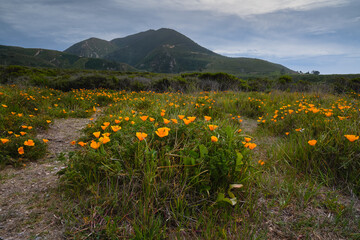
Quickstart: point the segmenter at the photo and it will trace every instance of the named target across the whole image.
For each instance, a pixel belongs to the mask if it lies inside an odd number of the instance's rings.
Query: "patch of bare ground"
[[[257,121],[253,119],[244,118],[242,124],[243,134],[252,137],[257,146],[253,151],[253,155],[254,165],[260,159],[265,161],[258,185],[259,191],[258,204],[258,208],[262,217],[262,221],[259,225],[259,231],[267,232],[266,239],[316,239],[320,240],[345,239],[358,239],[360,232],[360,201],[358,197],[345,194],[339,190],[313,183],[293,171],[290,173],[285,169],[277,169],[277,166],[281,166],[278,159],[274,160],[271,156],[272,147],[282,140],[275,136],[270,136],[259,130]],[[269,166],[274,163],[276,166]]]
[[[79,146],[71,145],[70,142],[79,138],[81,134],[80,130],[86,126],[90,121],[88,118],[69,118],[65,119],[56,119],[47,131],[38,134],[36,138],[40,139],[44,138],[49,139],[47,156],[36,162],[27,163],[26,167],[19,169],[8,167],[0,172],[3,179],[0,179],[0,239],[8,240],[17,239],[64,239],[64,224],[59,216],[60,199],[56,192],[58,181],[56,173],[64,167],[64,163],[56,160],[59,153],[66,153],[76,150]],[[93,116],[95,121],[99,111]]]

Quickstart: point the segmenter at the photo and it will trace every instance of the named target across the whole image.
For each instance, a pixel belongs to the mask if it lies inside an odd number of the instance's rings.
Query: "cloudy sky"
[[[171,28],[187,36],[202,46],[220,54],[232,57],[249,57],[258,58],[278,63],[297,71],[305,72],[315,70],[325,73],[360,73],[360,0],[198,0],[0,0],[0,44],[25,47],[64,50],[76,42],[92,37],[96,37],[107,40],[122,37],[150,29]]]

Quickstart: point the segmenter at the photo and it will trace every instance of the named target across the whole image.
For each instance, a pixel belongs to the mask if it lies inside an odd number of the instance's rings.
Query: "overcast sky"
[[[328,73],[360,73],[360,0],[198,0],[0,0],[0,44],[25,47],[64,50],[73,44],[91,37],[95,37],[107,40],[122,37],[150,29],[171,28],[187,36],[202,46],[220,54],[232,57],[247,57],[258,58],[281,64],[294,70],[306,72],[316,70],[323,74]]]

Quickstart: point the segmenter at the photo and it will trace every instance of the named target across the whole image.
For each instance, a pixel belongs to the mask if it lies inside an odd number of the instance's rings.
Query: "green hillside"
[[[135,70],[134,68],[126,64],[117,62],[112,62],[107,60],[96,58],[86,58],[71,54],[53,50],[39,49],[25,48],[8,46],[0,45],[0,65],[18,65],[36,67],[47,67],[83,69],[106,70],[131,71]]]
[[[102,58],[113,61],[126,63],[138,69],[154,72],[171,73],[200,71],[213,72],[224,72],[234,74],[248,74],[293,73],[293,71],[281,65],[258,59],[246,58],[231,58],[219,55],[199,45],[184,35],[174,30],[162,28],[158,30],[150,30],[132,35],[122,38],[118,38],[108,41],[92,38],[78,43],[65,50],[65,52],[75,54],[79,56]]]

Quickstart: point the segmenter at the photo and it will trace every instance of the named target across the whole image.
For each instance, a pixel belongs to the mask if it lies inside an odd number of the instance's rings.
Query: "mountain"
[[[8,46],[0,45],[0,65],[19,65],[35,67],[71,68],[82,69],[106,70],[129,71],[134,71],[137,70],[125,63],[114,62],[98,58],[93,58],[79,57],[79,56],[59,51],[33,48],[25,48]]]
[[[215,53],[199,45],[184,35],[172,29],[162,28],[158,30],[150,30],[127,36],[123,38],[117,38],[110,41],[103,40],[96,38],[91,38],[75,44],[63,52],[74,54],[83,57],[94,57],[113,61],[126,63],[138,69],[153,72],[173,73],[197,71],[213,72],[217,72],[221,71],[233,74],[249,74],[290,73],[295,72],[281,65],[258,59],[248,58],[232,58],[223,56]]]

